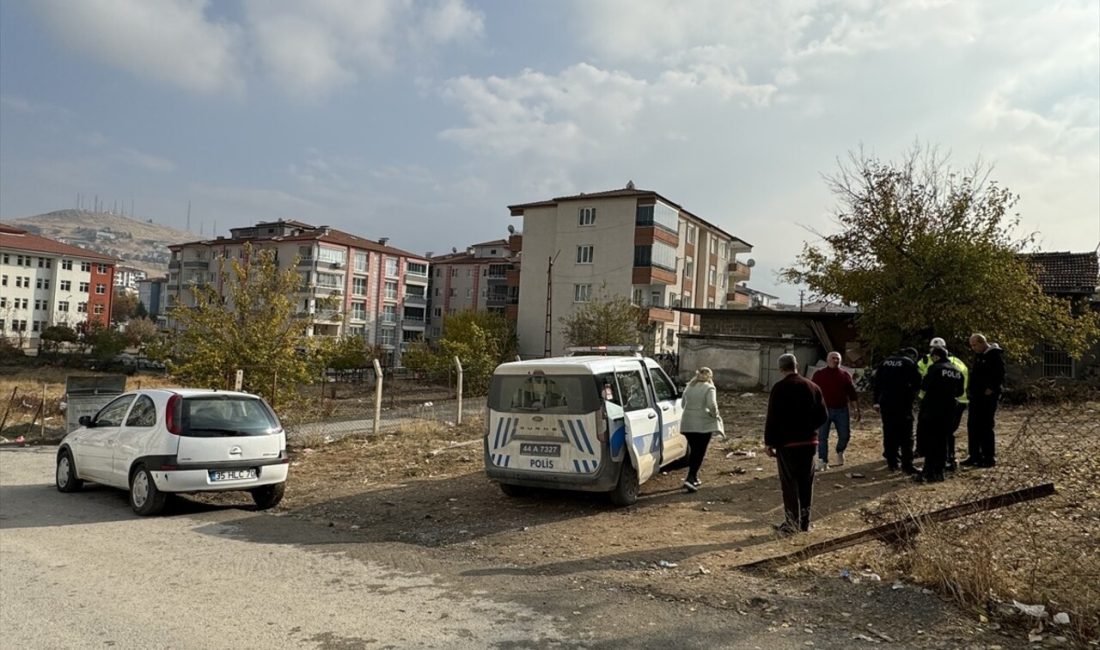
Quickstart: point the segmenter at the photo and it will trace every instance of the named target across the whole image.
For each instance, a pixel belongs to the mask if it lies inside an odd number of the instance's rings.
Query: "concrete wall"
[[[814,341],[794,339],[749,339],[730,337],[695,335],[682,335],[680,343],[680,379],[689,380],[697,368],[705,366],[713,370],[717,388],[729,390],[754,390],[769,389],[779,377],[777,362],[780,355],[787,353],[794,353],[802,371],[817,362],[820,355],[818,347]]]

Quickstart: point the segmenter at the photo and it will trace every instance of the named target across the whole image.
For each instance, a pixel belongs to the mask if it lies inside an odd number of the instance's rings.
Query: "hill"
[[[147,221],[142,221],[111,213],[67,209],[6,222],[39,235],[105,254],[112,255],[124,260],[124,264],[146,271],[152,277],[166,275],[170,256],[167,245],[197,240],[195,234]]]

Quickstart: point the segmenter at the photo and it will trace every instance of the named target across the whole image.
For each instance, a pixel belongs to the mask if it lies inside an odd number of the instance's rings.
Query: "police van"
[[[640,485],[659,472],[660,468],[687,456],[688,444],[680,429],[682,410],[679,390],[657,362],[649,358],[584,355],[511,362],[498,366],[490,383],[484,452],[486,472],[508,496],[520,496],[528,487],[605,492],[616,505],[630,505],[637,501]],[[591,351],[614,351],[608,345]]]

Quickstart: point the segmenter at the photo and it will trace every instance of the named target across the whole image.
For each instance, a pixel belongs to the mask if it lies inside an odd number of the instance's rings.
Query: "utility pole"
[[[548,257],[546,304],[545,311],[546,315],[544,337],[544,358],[551,356],[552,312],[552,269],[557,256],[560,254],[560,250],[552,257]]]
[[[799,290],[799,295],[800,299],[799,306],[799,311],[802,312],[803,310],[803,306],[804,290]]]

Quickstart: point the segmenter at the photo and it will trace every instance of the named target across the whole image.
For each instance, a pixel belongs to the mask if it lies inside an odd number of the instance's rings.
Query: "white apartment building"
[[[500,239],[471,245],[465,250],[431,258],[432,273],[429,288],[429,325],[427,335],[429,339],[438,339],[442,334],[444,322],[448,315],[468,310],[498,312],[514,318],[515,309],[508,309],[518,304],[518,277],[516,259],[519,243],[519,236],[514,234],[508,239]]]
[[[561,355],[565,347],[560,320],[585,302],[599,296],[629,296],[634,303],[647,308],[653,352],[675,352],[678,347],[677,333],[698,330],[698,316],[674,311],[679,307],[716,308],[747,306],[747,297],[739,298],[733,286],[749,277],[749,266],[735,259],[738,254],[752,252],[749,244],[653,191],[635,189],[632,183],[624,189],[554,198],[550,200],[509,206],[511,214],[523,218],[523,243],[517,328],[521,356]],[[550,328],[547,351],[547,275],[550,271]]]
[[[0,336],[23,348],[38,348],[40,333],[49,326],[63,324],[76,328],[87,321],[98,322],[105,325],[109,323],[113,293],[113,278],[118,259],[36,235],[15,227],[0,224]]]
[[[302,289],[297,297],[299,315],[312,315],[313,323],[307,334],[311,336],[360,336],[388,351],[387,363],[398,366],[404,344],[424,338],[427,322],[429,259],[387,245],[388,239],[370,240],[325,226],[315,226],[297,221],[279,220],[229,230],[232,236],[169,246],[172,252],[166,289],[169,299],[191,304],[192,298],[187,289],[188,285],[220,282],[219,270],[226,260],[244,257],[247,243],[256,248],[274,249],[281,268],[294,262],[302,280]]]
[[[127,291],[134,292],[138,291],[138,283],[147,278],[147,273],[143,270],[128,266],[117,266],[114,278],[114,286],[118,287]]]

